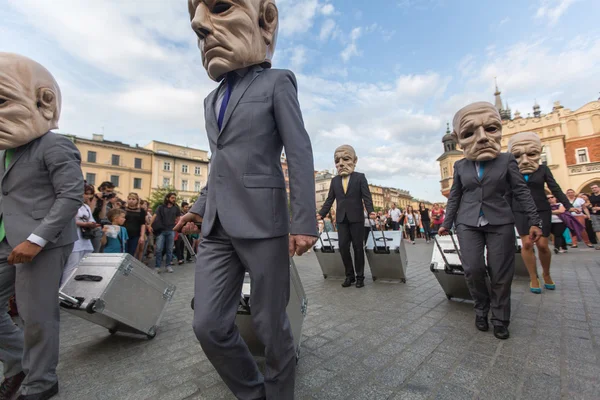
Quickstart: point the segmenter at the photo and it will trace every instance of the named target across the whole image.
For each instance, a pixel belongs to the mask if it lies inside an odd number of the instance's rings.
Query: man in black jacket
[[[354,149],[348,145],[342,145],[335,150],[334,159],[338,175],[332,179],[328,196],[319,213],[319,218],[324,218],[329,212],[334,200],[337,204],[336,211],[336,220],[338,228],[340,251],[346,271],[346,278],[342,285],[344,287],[350,287],[355,281],[357,289],[364,286],[364,220],[363,203],[371,218],[375,218],[374,210],[370,191],[365,175],[354,171],[358,159]],[[352,243],[354,253],[355,265],[354,269],[350,252],[350,243]]]

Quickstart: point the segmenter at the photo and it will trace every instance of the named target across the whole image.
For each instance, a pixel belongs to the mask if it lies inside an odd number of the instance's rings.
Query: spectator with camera
[[[107,217],[108,211],[113,208],[113,202],[116,201],[115,185],[109,181],[104,181],[98,188],[98,193],[94,194],[96,200],[92,215],[95,221],[102,223],[104,225],[108,224]],[[94,238],[91,240],[94,248],[94,253],[100,253],[102,250],[102,238],[103,234],[101,228],[96,228],[94,231]]]
[[[90,185],[86,185],[84,191],[84,202],[79,209],[75,218],[76,220],[78,239],[75,243],[72,251],[68,259],[62,274],[61,285],[67,280],[69,276],[79,263],[87,254],[92,253],[94,249],[92,241],[95,235],[93,231],[101,226],[96,222],[92,214],[92,209],[96,204],[97,198],[94,194],[94,188]]]

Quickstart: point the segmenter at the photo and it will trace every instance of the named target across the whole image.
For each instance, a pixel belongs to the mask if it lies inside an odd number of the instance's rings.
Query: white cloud
[[[302,33],[309,31],[312,27],[319,8],[319,4],[318,0],[284,0],[277,2],[280,18],[279,31],[282,36],[287,37]]]
[[[328,19],[323,22],[319,36],[319,39],[323,41],[328,40],[331,38],[335,28],[336,28],[336,22],[332,19]]]
[[[303,46],[297,46],[292,51],[292,55],[290,59],[290,67],[293,71],[300,72],[306,61],[306,55],[307,49]]]
[[[322,14],[328,16],[334,13],[335,11],[335,9],[333,5],[329,3],[323,6],[320,11],[321,13]]]
[[[540,19],[544,19],[548,20],[549,24],[552,25],[556,24],[562,15],[567,11],[569,7],[573,5],[577,0],[541,0],[541,3],[536,12],[535,18]]]
[[[351,31],[350,36],[350,42],[343,50],[340,55],[344,62],[348,62],[351,57],[361,55],[358,49],[356,43],[362,34],[362,27],[356,27]]]

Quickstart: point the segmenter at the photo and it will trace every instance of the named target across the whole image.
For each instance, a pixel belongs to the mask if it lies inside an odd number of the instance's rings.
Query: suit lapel
[[[30,146],[33,142],[33,141],[27,144],[20,147],[16,148],[9,165],[4,172],[2,176],[2,182],[4,179],[22,156]],[[2,168],[4,168],[4,164],[5,160],[4,155],[5,155],[5,151],[4,150],[1,164],[2,162]]]
[[[207,96],[206,113],[205,117],[207,128],[207,132],[209,135],[214,133],[215,139],[219,131],[218,127],[217,118],[215,114],[215,102],[217,98],[220,89],[222,85],[222,82],[214,91],[210,93],[208,97]]]
[[[482,182],[488,174],[488,172],[492,169],[494,164],[497,159],[496,157],[495,159],[489,160],[486,162],[485,163],[484,170],[481,180]]]
[[[356,177],[353,172],[349,175],[349,179],[346,194],[349,194],[354,181],[356,180]]]
[[[243,77],[241,82],[234,89],[225,112],[222,127],[218,135],[220,135],[226,127],[229,120],[230,120],[231,116],[244,94],[251,84],[262,70],[262,68],[257,68],[255,67],[248,71],[248,73]]]

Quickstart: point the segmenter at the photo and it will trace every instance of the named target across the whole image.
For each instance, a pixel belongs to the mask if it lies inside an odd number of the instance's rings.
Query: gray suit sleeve
[[[315,191],[314,166],[312,147],[310,138],[305,128],[297,95],[297,83],[294,74],[287,70],[282,70],[275,82],[273,104],[275,121],[284,146],[288,164],[290,189],[291,219],[290,233],[313,236],[317,236],[316,206]]]
[[[207,184],[201,191],[198,198],[194,203],[191,209],[190,208],[190,212],[198,215],[202,217],[204,216],[208,191],[208,182]]]
[[[48,170],[50,180],[54,188],[56,199],[48,213],[33,233],[51,243],[55,243],[66,226],[73,221],[83,201],[84,182],[81,167],[81,157],[79,151],[71,141],[57,135],[55,144],[46,150],[44,156],[44,161]]]
[[[573,207],[571,203],[562,190],[554,178],[552,173],[550,169],[546,166],[544,166],[545,170],[545,180],[548,187],[557,200],[568,210]]]
[[[446,228],[447,230],[451,229],[454,223],[457,211],[461,201],[462,197],[462,183],[458,171],[459,167],[457,164],[461,161],[457,161],[454,165],[453,184],[450,191],[446,208],[445,217],[442,227]]]
[[[517,161],[513,155],[507,152],[509,158],[507,172],[507,178],[511,188],[513,198],[517,200],[528,217],[530,226],[540,226],[541,223],[534,200],[523,176],[519,170]]]

